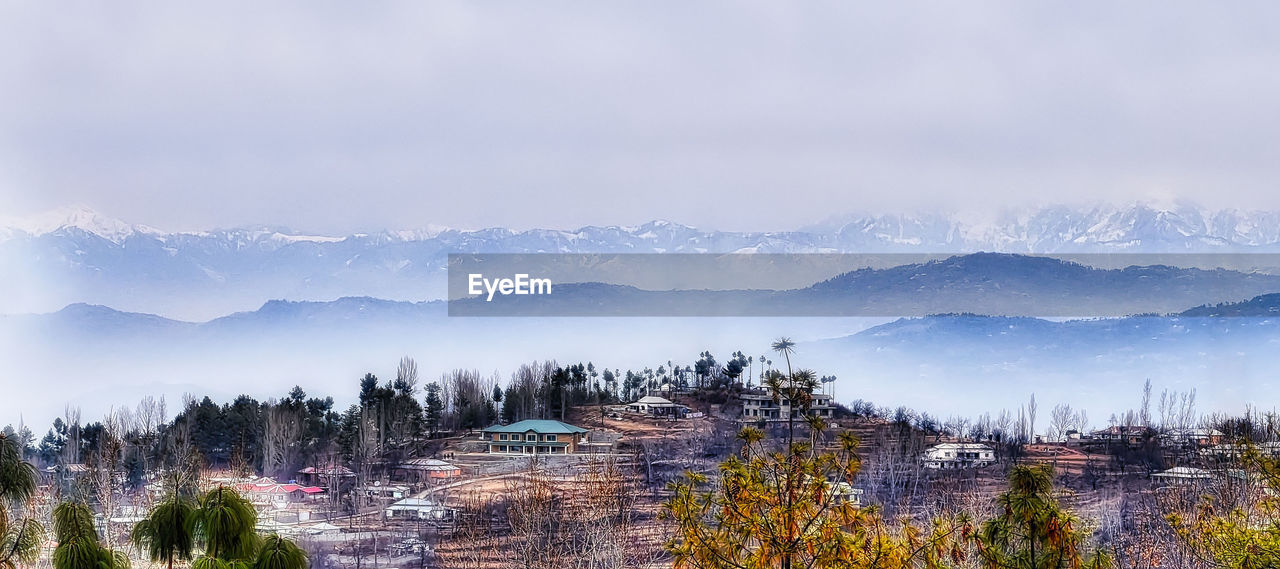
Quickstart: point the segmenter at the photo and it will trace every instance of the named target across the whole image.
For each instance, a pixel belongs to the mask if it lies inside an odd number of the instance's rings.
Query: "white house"
[[[1191,429],[1173,429],[1160,434],[1159,437],[1162,444],[1171,444],[1194,445],[1201,447],[1212,446],[1222,443],[1224,436],[1223,432],[1210,428],[1193,428]]]
[[[984,444],[976,443],[941,443],[925,450],[922,458],[926,468],[939,469],[954,469],[985,466],[995,463],[994,450]]]
[[[1175,467],[1152,475],[1153,479],[1167,484],[1176,485],[1193,485],[1210,479],[1214,476],[1210,472],[1202,469],[1186,467]]]
[[[634,413],[639,413],[656,417],[674,417],[678,418],[683,417],[688,414],[688,408],[683,405],[677,404],[665,398],[656,396],[645,396],[634,402],[627,405],[627,410]]]
[[[790,418],[803,419],[800,408],[793,408],[790,400],[786,398],[781,398],[775,402],[773,394],[765,392],[744,393],[739,396],[743,407],[742,415],[739,420],[743,422],[769,421],[767,422],[785,421]],[[828,419],[834,416],[835,408],[832,404],[832,395],[814,392],[808,414]]]
[[[386,519],[391,520],[412,521],[423,520],[440,521],[453,519],[454,510],[429,500],[412,498],[407,498],[387,506],[384,511]]]

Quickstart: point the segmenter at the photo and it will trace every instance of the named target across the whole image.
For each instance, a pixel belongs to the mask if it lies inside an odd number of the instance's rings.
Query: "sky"
[[[1273,3],[1103,2],[876,3],[646,2],[204,3],[3,3],[0,16],[0,215],[19,216],[79,203],[128,221],[175,231],[265,223],[334,234],[385,228],[508,226],[514,228],[628,224],[659,218],[724,230],[785,230],[844,212],[989,209],[1025,204],[1188,200],[1212,207],[1280,210],[1280,104],[1280,36],[1272,31],[1280,6]]]

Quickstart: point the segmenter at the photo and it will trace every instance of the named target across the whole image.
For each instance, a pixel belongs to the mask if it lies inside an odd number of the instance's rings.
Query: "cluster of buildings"
[[[528,419],[505,425],[494,425],[482,430],[481,437],[489,454],[516,455],[550,455],[578,453],[593,445],[586,429],[560,421],[543,419]],[[745,423],[773,423],[802,418],[806,415],[828,418],[834,417],[836,409],[830,394],[813,393],[804,411],[787,398],[778,398],[762,390],[742,392],[738,397],[743,407],[738,421]],[[654,394],[647,394],[633,402],[613,408],[615,412],[657,419],[683,419],[701,416],[686,406]],[[671,392],[668,384],[664,384],[656,393]]]
[[[293,504],[316,500],[327,491],[322,487],[299,484],[295,482],[280,483],[269,477],[259,477],[233,486],[252,503],[258,506],[267,506],[278,510],[284,509]]]

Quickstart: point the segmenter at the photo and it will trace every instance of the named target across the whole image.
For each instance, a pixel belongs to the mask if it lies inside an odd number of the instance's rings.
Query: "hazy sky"
[[[15,3],[0,4],[0,214],[21,215],[79,202],[126,220],[175,230],[265,222],[330,233],[387,227],[567,226],[638,222],[659,217],[719,229],[787,229],[843,211],[984,208],[1026,203],[1189,199],[1214,207],[1280,208],[1280,35],[1274,33],[1280,4],[1052,2],[968,3],[668,2],[407,3],[258,3]]]

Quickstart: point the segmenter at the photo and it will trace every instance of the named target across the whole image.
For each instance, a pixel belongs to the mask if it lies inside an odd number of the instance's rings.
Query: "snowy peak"
[[[20,232],[30,236],[41,236],[71,229],[98,236],[109,241],[119,243],[129,237],[139,234],[162,235],[162,231],[147,226],[135,225],[104,215],[84,205],[75,205],[60,208],[22,219],[10,219],[0,221],[0,230],[11,236],[15,233]]]

